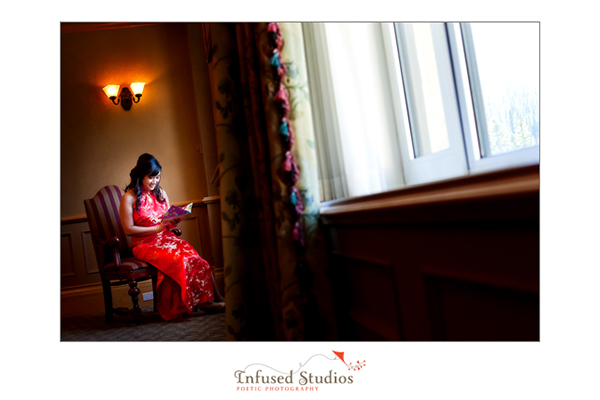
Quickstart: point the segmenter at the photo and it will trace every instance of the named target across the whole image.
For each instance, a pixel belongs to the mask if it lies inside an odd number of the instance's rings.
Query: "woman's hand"
[[[176,227],[178,227],[177,226],[181,220],[180,218],[175,218],[168,221],[166,226],[168,229],[172,229]],[[169,209],[170,208],[170,204],[168,196],[165,190],[161,188],[162,193],[167,205],[167,209]]]
[[[172,229],[177,227],[181,220],[180,218],[174,218],[176,219],[169,220],[167,225],[168,229]]]
[[[161,232],[165,229],[172,229],[176,227],[180,221],[180,218],[175,218],[177,219],[173,219],[165,221],[161,221],[161,222],[157,227],[157,232]]]
[[[156,233],[161,232],[168,228],[170,221],[166,221],[163,220],[159,223],[161,224],[156,225]]]

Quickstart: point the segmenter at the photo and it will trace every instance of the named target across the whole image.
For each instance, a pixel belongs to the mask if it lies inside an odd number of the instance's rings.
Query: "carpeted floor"
[[[225,341],[225,313],[213,314],[209,315],[199,311],[187,316],[171,321],[165,321],[156,313],[152,312],[152,306],[142,308],[142,322],[141,326],[136,326],[131,316],[123,316],[115,315],[112,324],[106,324],[104,314],[61,319],[61,341],[204,341]]]

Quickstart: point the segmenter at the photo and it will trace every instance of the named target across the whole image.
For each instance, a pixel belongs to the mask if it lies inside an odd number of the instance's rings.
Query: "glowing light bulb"
[[[119,91],[120,85],[109,85],[105,87],[104,86],[103,90],[109,98],[117,96]]]
[[[130,87],[134,95],[141,95],[143,91],[145,84],[145,82],[133,82],[135,83],[131,83]]]

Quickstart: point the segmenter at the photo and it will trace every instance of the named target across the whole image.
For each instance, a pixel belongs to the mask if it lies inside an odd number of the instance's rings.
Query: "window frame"
[[[478,133],[478,123],[481,127],[487,122],[476,119],[475,109],[477,101],[473,96],[481,95],[481,89],[477,82],[473,82],[468,73],[466,51],[474,51],[474,49],[468,49],[463,40],[462,27],[468,27],[467,23],[453,23],[445,22],[448,41],[448,48],[453,68],[454,86],[456,93],[456,100],[462,126],[462,141],[466,166],[466,170],[459,172],[457,167],[463,160],[453,159],[444,160],[443,152],[426,156],[421,163],[407,162],[404,168],[406,185],[432,182],[449,178],[510,168],[539,164],[539,144],[530,147],[492,156],[482,157],[480,151],[480,139]],[[396,76],[390,76],[390,80],[397,86],[400,93],[404,93],[404,87],[400,67],[390,67]],[[418,170],[429,163],[441,163],[437,166],[445,171],[446,175],[434,174],[429,170],[421,171]],[[400,45],[396,35],[397,42],[392,44],[388,38],[386,45],[390,52],[395,53],[394,57],[400,64],[400,56],[396,46]],[[404,144],[410,140],[410,124],[407,122],[403,130],[398,132],[401,136],[400,142]],[[400,96],[401,105],[396,111],[405,115],[405,119],[408,121],[407,101]]]
[[[477,100],[473,99],[472,86],[475,86],[476,93],[481,97],[481,89],[478,81],[473,82],[467,71],[467,58],[465,52],[474,50],[469,48],[469,43],[464,43],[462,28],[469,27],[468,23],[446,23],[449,39],[449,45],[455,67],[455,79],[457,90],[457,96],[463,120],[463,130],[469,173],[473,174],[517,167],[539,164],[539,144],[530,147],[492,156],[482,157],[480,153],[480,139],[478,133],[478,123],[482,128],[488,122],[476,119],[475,110]]]
[[[397,92],[394,98],[396,102],[395,112],[402,121],[401,128],[397,132],[401,146],[402,161],[405,181],[407,186],[438,181],[468,175],[467,159],[462,136],[460,109],[456,103],[452,106],[457,108],[457,129],[448,132],[449,148],[442,151],[420,157],[416,157],[413,150],[411,126],[409,120],[409,113],[408,102],[400,62],[399,39],[393,23],[381,23],[382,35],[384,39],[384,46],[386,50],[389,76],[390,81]],[[456,93],[455,83],[451,82],[454,87],[454,92]],[[453,59],[449,57],[452,65]]]
[[[400,64],[398,42],[393,23],[380,23],[384,51],[388,82],[391,88],[393,116],[398,141],[401,153],[402,176],[404,180],[404,186],[397,190],[402,190],[418,185],[427,184],[484,173],[499,171],[539,164],[539,144],[523,149],[487,157],[480,157],[475,115],[460,22],[445,23],[448,49],[453,72],[456,105],[461,128],[458,136],[460,145],[451,145],[452,151],[445,150],[440,152],[416,158],[413,151],[408,110]],[[312,114],[318,116],[314,122],[316,131],[326,132],[331,129],[339,129],[334,94],[330,92],[332,72],[328,63],[322,64],[327,58],[326,40],[324,26],[314,27],[321,24],[303,24],[307,57],[307,63],[311,65],[318,76],[314,77],[309,76],[310,81],[326,85],[324,89],[316,88],[317,93],[311,93],[311,97],[317,96],[320,100],[311,102],[316,105],[320,105],[326,109]],[[345,197],[327,201],[326,202],[349,199]]]

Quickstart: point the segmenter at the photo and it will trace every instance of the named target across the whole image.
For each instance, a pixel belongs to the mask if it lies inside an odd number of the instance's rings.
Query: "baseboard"
[[[102,287],[100,283],[67,288],[61,291],[61,318],[74,317],[104,313],[104,305]],[[113,307],[123,307],[132,308],[132,303],[131,298],[128,294],[129,286],[127,285],[112,287]],[[144,301],[142,294],[148,292],[152,292],[151,280],[137,283],[140,292],[138,305],[142,307],[153,305],[153,300]]]

